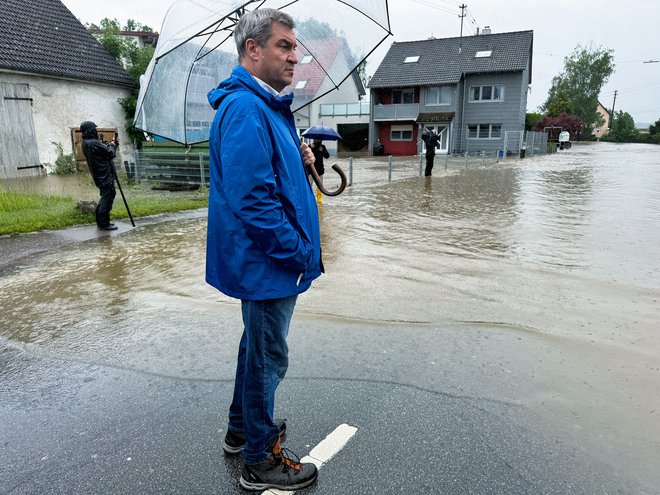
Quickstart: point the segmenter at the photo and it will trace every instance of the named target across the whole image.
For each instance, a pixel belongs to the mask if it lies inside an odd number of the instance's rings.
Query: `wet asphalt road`
[[[291,362],[288,375],[278,392],[277,413],[289,421],[288,447],[303,457],[342,422],[358,428],[355,437],[320,471],[319,482],[300,493],[319,494],[564,494],[657,493],[657,489],[626,478],[567,441],[521,403],[497,400],[483,381],[483,368],[490,348],[508,344],[496,328],[461,329],[402,322],[389,324],[301,313],[294,317],[290,338]],[[181,372],[164,366],[155,371],[129,359],[117,364],[61,356],[31,346],[0,341],[0,484],[0,494],[223,494],[244,493],[237,485],[241,461],[223,454],[221,443],[232,385],[233,363],[229,356],[205,374]],[[20,246],[26,238],[0,239],[4,262],[0,274],[30,267],[31,260],[52,247],[94,241],[100,236],[93,227],[80,227],[65,232],[36,235],[30,239],[31,252]],[[203,309],[175,305],[169,308],[167,318],[196,321],[197,334],[181,340],[180,347],[158,347],[162,362],[169,360],[162,352],[171,352],[171,361],[217,359],[204,353],[204,342],[212,342],[218,322]],[[238,306],[228,308],[222,326],[238,325]],[[521,341],[511,351],[523,356],[531,344]],[[115,235],[122,235],[130,229],[124,225]],[[226,347],[232,350],[238,342],[229,342]]]

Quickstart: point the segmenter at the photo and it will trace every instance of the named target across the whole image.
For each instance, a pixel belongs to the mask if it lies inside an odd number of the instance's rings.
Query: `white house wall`
[[[125,114],[117,99],[130,96],[130,90],[92,83],[13,73],[0,72],[0,82],[29,84],[37,145],[40,162],[50,169],[57,156],[53,142],[61,143],[66,154],[74,152],[70,129],[79,127],[80,123],[86,120],[94,121],[98,127],[113,127],[119,130],[120,142],[126,143],[130,142],[125,130]],[[122,146],[119,151],[122,161],[131,159],[132,146]]]
[[[322,104],[347,103],[355,103],[359,101],[360,95],[353,80],[353,76],[349,76],[337,89],[333,89],[335,85],[326,77],[319,89],[319,93],[330,92],[307,107],[299,111],[304,113],[309,108],[309,127],[316,125],[322,125],[336,129],[339,124],[352,124],[361,123],[368,124],[370,115],[356,116],[321,117],[320,110]],[[326,141],[324,143],[329,152],[332,156],[336,156],[337,152],[337,141]],[[302,119],[296,121],[299,126]]]

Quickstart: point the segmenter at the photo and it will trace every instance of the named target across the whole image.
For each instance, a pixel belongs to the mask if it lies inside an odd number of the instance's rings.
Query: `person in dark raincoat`
[[[433,167],[436,147],[440,143],[440,138],[437,134],[432,131],[427,131],[422,134],[422,139],[425,143],[426,151],[425,155],[426,157],[426,161],[425,176],[431,176]]]
[[[324,171],[324,158],[329,158],[330,156],[325,145],[323,145],[321,139],[314,139],[311,148],[315,159],[314,166],[319,176],[323,179]]]
[[[100,142],[96,124],[90,121],[86,121],[80,124],[80,128],[83,140],[82,147],[89,169],[94,181],[100,192],[100,199],[95,210],[96,222],[99,229],[108,231],[117,229],[116,225],[110,222],[110,214],[116,194],[114,183],[115,179],[112,161],[116,155],[116,144],[111,142]]]
[[[233,396],[229,411],[229,421],[222,448],[228,454],[242,453],[244,463],[239,482],[245,490],[260,491],[275,488],[289,491],[305,487],[317,479],[317,467],[312,463],[301,463],[281,447],[286,424],[284,420],[274,418],[275,393],[288,368],[288,330],[298,295],[307,290],[322,271],[318,212],[305,166],[313,164],[314,156],[307,144],[300,144],[291,107],[293,94],[280,94],[292,81],[296,63],[294,23],[290,16],[277,10],[265,8],[243,13],[233,32],[241,64],[233,69],[231,76],[208,94],[209,103],[216,111],[209,138],[210,174],[206,261],[206,281],[225,294],[241,300],[243,331],[239,346]]]

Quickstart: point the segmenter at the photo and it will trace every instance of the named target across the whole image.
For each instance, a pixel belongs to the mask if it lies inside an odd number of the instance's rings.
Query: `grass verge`
[[[77,225],[95,223],[94,213],[85,214],[80,212],[76,207],[77,200],[71,197],[33,194],[8,190],[0,189],[0,235],[13,235],[44,230],[55,230]],[[134,218],[161,213],[166,213],[208,207],[208,196],[205,191],[176,195],[176,193],[154,194],[141,194],[139,189],[135,195],[130,195],[126,190],[130,211]],[[118,190],[111,214],[112,219],[129,218]]]

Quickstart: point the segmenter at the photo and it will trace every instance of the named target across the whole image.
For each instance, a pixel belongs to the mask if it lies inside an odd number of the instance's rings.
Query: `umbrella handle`
[[[337,196],[343,192],[347,185],[347,178],[344,172],[339,165],[335,163],[332,165],[332,169],[336,171],[339,175],[341,179],[341,183],[339,187],[334,191],[328,191],[324,186],[321,178],[318,174],[313,164],[308,166],[308,169],[317,187],[321,192],[327,196]]]

